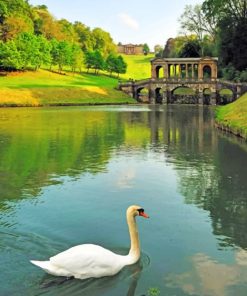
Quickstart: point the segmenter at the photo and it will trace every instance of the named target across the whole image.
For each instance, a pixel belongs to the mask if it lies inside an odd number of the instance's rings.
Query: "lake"
[[[242,296],[247,294],[247,144],[214,128],[214,108],[199,106],[155,106],[145,105],[141,106],[114,106],[51,108],[12,108],[0,109],[0,260],[1,267],[0,295],[62,295],[129,296],[156,295],[181,296],[189,295]],[[137,218],[142,250],[141,259],[137,264],[124,268],[117,276],[98,279],[77,280],[51,276],[29,262],[29,260],[44,260],[72,246],[85,243],[98,244],[121,254],[127,254],[129,249],[129,236],[125,218],[126,208],[133,204],[139,204],[150,215],[150,219]]]

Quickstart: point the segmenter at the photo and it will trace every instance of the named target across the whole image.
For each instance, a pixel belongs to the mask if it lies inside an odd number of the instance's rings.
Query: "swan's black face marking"
[[[144,213],[144,209],[142,208],[141,208],[137,210],[139,212],[139,216],[141,213]]]

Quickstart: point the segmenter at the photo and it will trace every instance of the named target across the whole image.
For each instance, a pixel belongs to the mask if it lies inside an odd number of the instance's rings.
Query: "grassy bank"
[[[61,75],[44,70],[40,70],[36,72],[13,73],[4,77],[0,77],[0,106],[36,106],[59,105],[71,105],[94,104],[111,104],[134,103],[136,102],[134,100],[116,89],[117,84],[117,80],[103,75],[99,76],[91,74],[71,74]]]
[[[0,106],[41,106],[64,105],[102,104],[115,104],[136,103],[136,101],[116,89],[118,83],[118,79],[110,77],[106,75],[82,74],[73,74],[67,71],[65,75],[56,74],[47,70],[40,70],[36,72],[11,73],[7,76],[0,76]],[[124,58],[128,65],[126,74],[120,75],[120,79],[142,79],[150,77],[150,60],[154,55],[146,55],[134,56],[124,55]]]
[[[236,101],[232,103],[222,107],[219,107],[216,112],[216,121],[219,127],[225,130],[229,131],[246,139],[247,139],[247,93],[246,93]]]

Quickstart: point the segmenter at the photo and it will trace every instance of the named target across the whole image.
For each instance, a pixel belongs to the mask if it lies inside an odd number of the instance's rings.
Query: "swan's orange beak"
[[[144,212],[140,212],[139,215],[145,218],[149,218],[149,216],[143,211]]]

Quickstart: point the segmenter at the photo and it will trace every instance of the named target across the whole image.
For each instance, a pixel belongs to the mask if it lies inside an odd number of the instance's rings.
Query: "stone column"
[[[165,79],[169,78],[169,65],[166,63],[164,67],[164,78],[167,78]]]
[[[191,64],[192,68],[192,79],[194,79],[194,64]]]
[[[216,105],[216,92],[212,92],[210,96],[210,105]]]
[[[189,78],[188,73],[188,64],[187,63],[185,64],[186,68],[186,79],[188,79]]]
[[[203,97],[203,92],[200,92],[199,88],[196,92],[196,94],[198,97],[198,103],[199,105],[203,105],[203,101],[204,95]]]
[[[167,104],[168,102],[167,90],[166,89],[163,93],[163,97],[162,104]]]
[[[155,91],[151,89],[149,89],[149,101],[151,104],[155,104]]]
[[[170,90],[168,90],[166,91],[167,95],[167,103],[171,103],[172,101],[172,94]]]
[[[203,79],[203,75],[202,66],[199,62],[198,67],[198,80],[202,80]]]
[[[179,77],[181,80],[182,72],[182,68],[180,63],[179,65]]]

